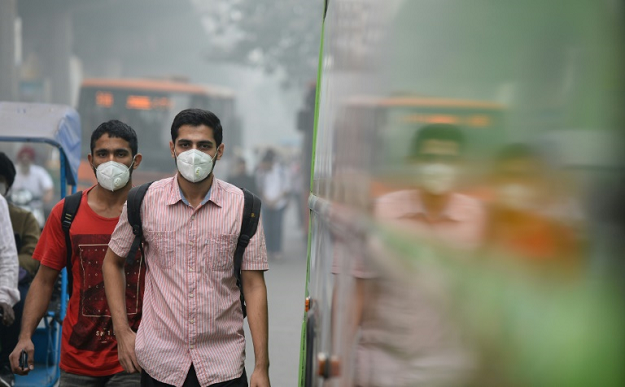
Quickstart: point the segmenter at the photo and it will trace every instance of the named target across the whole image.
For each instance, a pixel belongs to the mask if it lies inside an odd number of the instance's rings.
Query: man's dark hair
[[[274,150],[272,149],[268,149],[264,155],[262,159],[262,162],[266,162],[270,163],[274,162],[276,158],[276,154]]]
[[[0,175],[4,176],[6,180],[7,184],[7,191],[10,189],[14,182],[16,171],[13,162],[9,158],[4,152],[0,152]],[[5,193],[0,193],[1,195]]]
[[[213,113],[209,111],[201,109],[187,109],[178,113],[174,119],[171,126],[171,132],[172,142],[175,143],[181,126],[188,125],[195,127],[204,125],[212,129],[215,141],[217,146],[221,145],[223,137],[222,128],[219,118]]]
[[[465,144],[465,138],[461,131],[457,126],[450,124],[431,124],[420,128],[414,136],[411,143],[409,155],[411,157],[418,157],[424,142],[430,140],[434,140],[449,141],[457,143],[459,147],[459,151],[463,149]]]
[[[120,138],[127,141],[130,146],[133,157],[138,153],[138,142],[136,132],[128,125],[118,120],[110,120],[99,125],[91,135],[90,148],[91,154],[93,155],[96,141],[106,134],[113,138]]]

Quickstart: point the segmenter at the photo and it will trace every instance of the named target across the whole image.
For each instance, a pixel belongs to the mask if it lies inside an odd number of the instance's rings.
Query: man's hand
[[[125,295],[126,281],[124,268],[125,264],[125,258],[117,255],[109,248],[106,253],[103,263],[102,268],[105,290],[109,308],[111,313],[113,325],[118,346],[118,360],[125,371],[129,373],[137,373],[142,371],[135,354],[135,347],[136,333],[129,327],[126,311],[126,302]],[[129,226],[124,223],[123,227]]]
[[[243,290],[247,306],[248,320],[254,348],[255,360],[255,368],[250,380],[250,387],[270,387],[269,376],[268,330],[268,318],[267,293],[263,271],[258,271],[242,270],[242,278]]]
[[[9,356],[12,372],[19,375],[27,375],[30,371],[34,369],[34,346],[31,339],[21,339],[18,343],[13,351]],[[28,357],[28,364],[27,368],[21,368],[20,361],[20,356],[23,350],[27,353]]]
[[[8,326],[12,325],[15,319],[15,317],[14,312],[12,308],[9,304],[2,302],[0,302],[0,308],[2,311],[2,324],[6,326]]]
[[[136,333],[129,329],[120,334],[116,333],[116,337],[118,345],[118,358],[120,363],[126,372],[131,373],[140,373],[142,370],[137,360],[135,352],[135,347]]]
[[[250,379],[250,387],[270,387],[270,384],[268,370],[267,368],[262,368],[256,367],[253,372]]]

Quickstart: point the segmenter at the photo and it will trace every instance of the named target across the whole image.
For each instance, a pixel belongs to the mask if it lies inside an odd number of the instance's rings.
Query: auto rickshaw
[[[48,104],[5,102],[0,102],[0,142],[35,143],[47,144],[58,150],[59,164],[60,197],[65,197],[69,188],[72,193],[76,191],[78,169],[80,162],[81,129],[79,115],[74,109],[68,106]],[[33,386],[54,386],[58,381],[60,373],[59,367],[62,323],[66,313],[68,299],[66,270],[63,269],[48,309],[33,336],[33,342],[35,346],[35,369],[26,376],[16,376],[15,385],[20,387]]]

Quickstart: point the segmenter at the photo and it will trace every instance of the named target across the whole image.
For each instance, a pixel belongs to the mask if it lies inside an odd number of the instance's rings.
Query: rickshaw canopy
[[[78,170],[80,162],[81,138],[80,118],[77,112],[72,108],[65,105],[34,103],[6,102],[0,101],[0,141],[48,143],[58,148],[63,156],[66,180],[68,185],[76,185]]]

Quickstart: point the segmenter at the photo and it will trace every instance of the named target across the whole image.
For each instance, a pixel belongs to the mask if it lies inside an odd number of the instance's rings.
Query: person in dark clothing
[[[259,194],[256,183],[255,178],[251,175],[247,173],[246,162],[244,158],[240,157],[236,157],[234,161],[234,165],[232,173],[229,177],[228,180],[229,183],[241,188],[244,188],[257,195]]]

